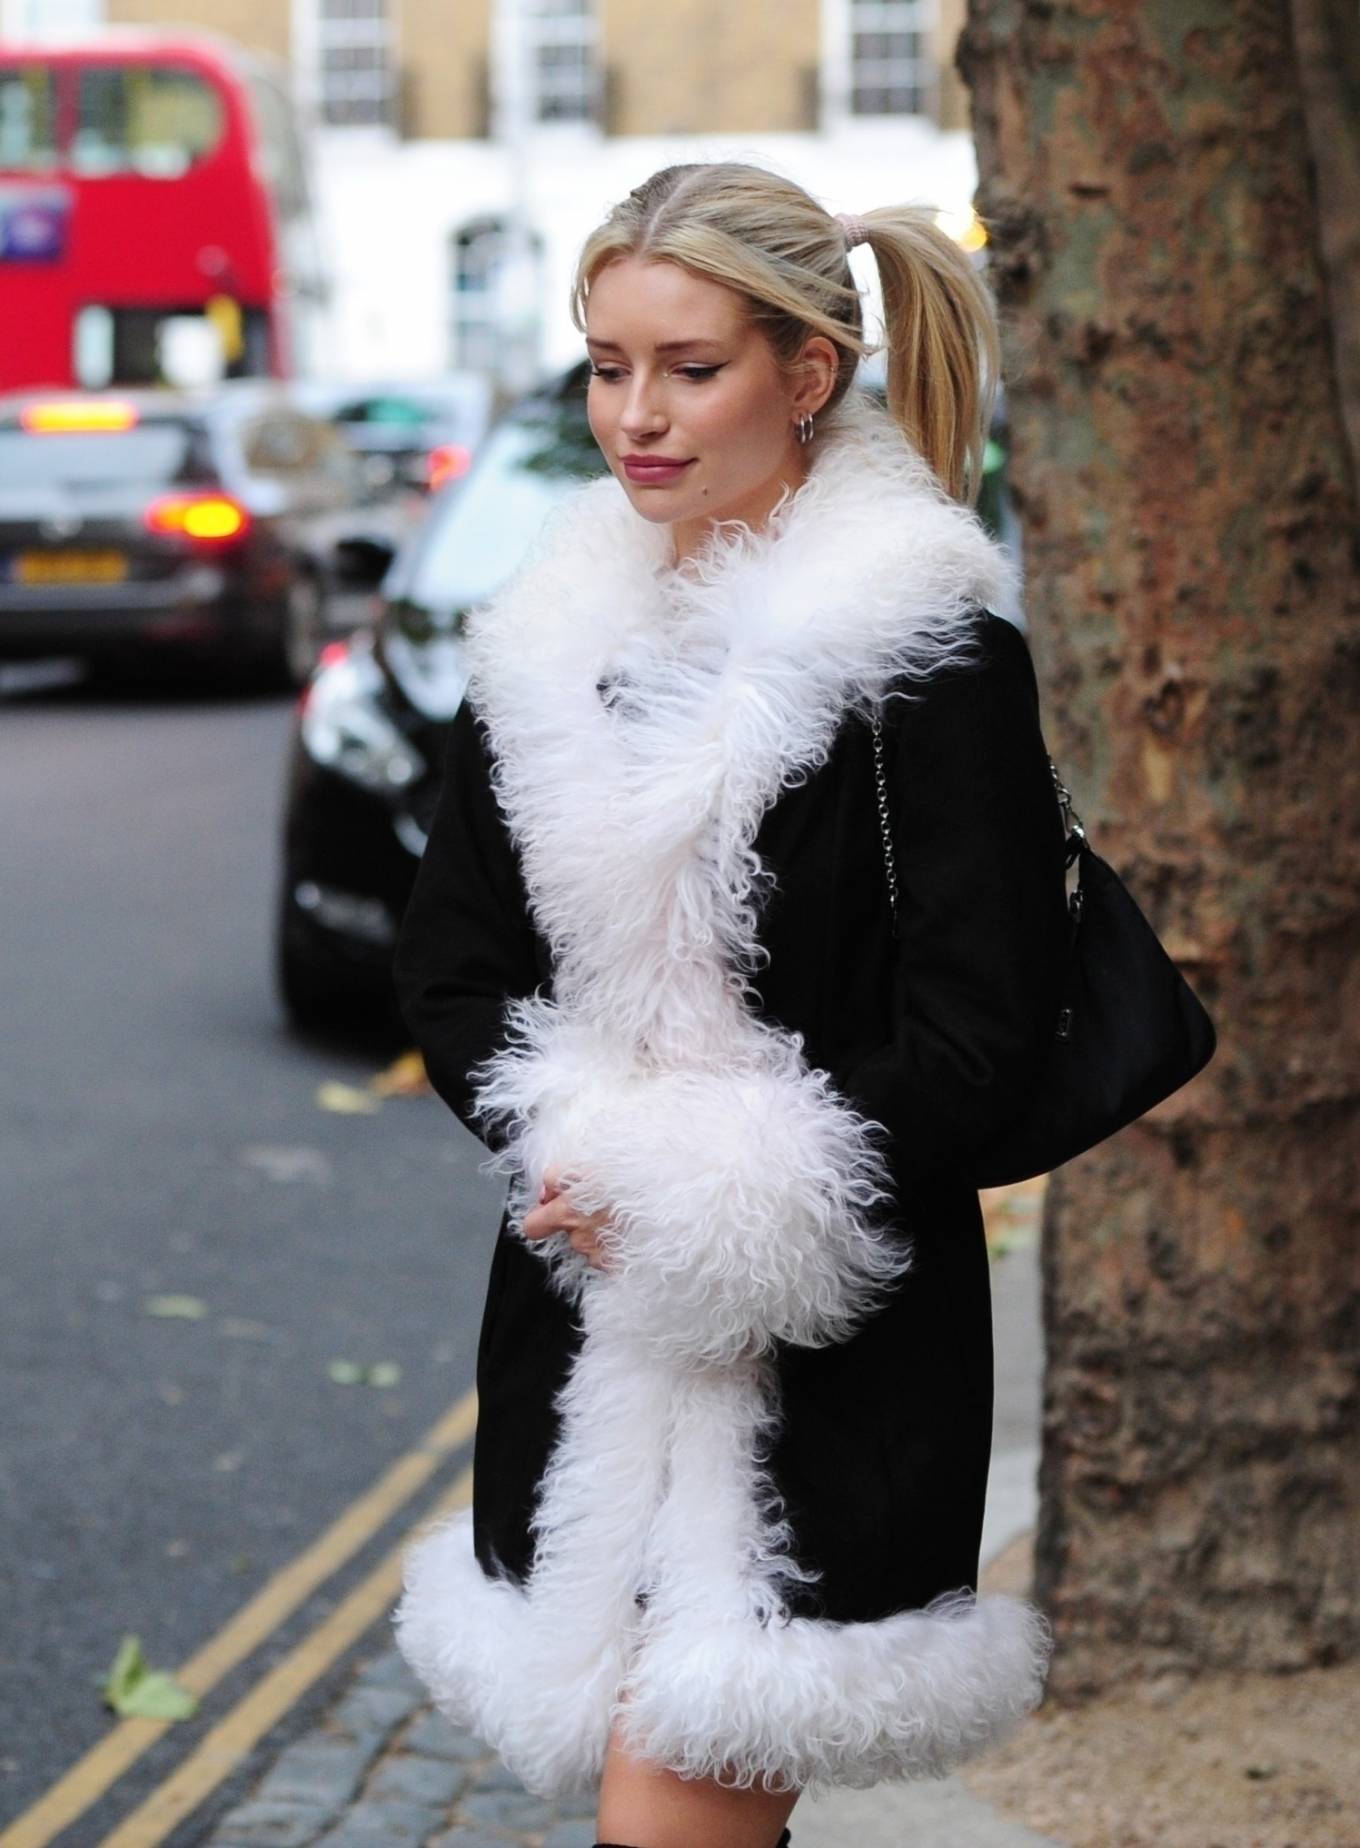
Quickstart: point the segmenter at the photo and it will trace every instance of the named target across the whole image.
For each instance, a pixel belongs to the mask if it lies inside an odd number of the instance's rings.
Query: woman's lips
[[[640,484],[655,485],[668,483],[679,477],[692,463],[692,459],[676,463],[660,463],[625,460],[624,466],[630,481]]]

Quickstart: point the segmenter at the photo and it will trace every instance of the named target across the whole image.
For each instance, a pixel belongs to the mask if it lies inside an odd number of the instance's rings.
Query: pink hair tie
[[[837,214],[836,217],[845,235],[847,250],[869,241],[869,231],[863,219],[854,214]]]

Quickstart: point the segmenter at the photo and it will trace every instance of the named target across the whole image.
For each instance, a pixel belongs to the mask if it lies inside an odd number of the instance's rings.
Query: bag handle
[[[899,892],[892,836],[884,758],[884,747],[880,712],[876,706],[872,714],[873,741],[878,814],[892,918],[892,933],[895,938],[899,933]],[[1071,795],[1062,781],[1055,762],[1049,754],[1047,758],[1062,816],[1066,844],[1066,867],[1070,867],[1084,844],[1089,844],[1086,832],[1072,804]],[[1072,893],[1073,911],[1079,914],[1080,891]]]

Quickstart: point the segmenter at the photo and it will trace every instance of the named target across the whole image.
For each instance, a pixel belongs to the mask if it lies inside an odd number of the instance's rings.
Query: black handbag
[[[970,1161],[970,1178],[979,1189],[1007,1185],[1048,1173],[1116,1133],[1190,1081],[1210,1061],[1216,1046],[1215,1025],[1115,870],[1092,847],[1051,756],[1048,760],[1063,818],[1067,870],[1077,861],[1077,883],[1068,896],[1069,933],[1065,982],[1053,1037],[1026,1104]],[[898,927],[898,896],[879,714],[873,722],[878,809],[895,935]]]

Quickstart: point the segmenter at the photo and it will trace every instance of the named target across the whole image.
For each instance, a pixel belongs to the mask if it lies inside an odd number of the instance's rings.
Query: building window
[[[392,25],[389,13],[389,0],[316,0],[317,61],[321,121],[336,126],[382,126],[392,123],[393,70]]]
[[[452,240],[452,312],[451,341],[453,366],[494,374],[498,352],[497,280],[505,242],[505,228],[500,218],[488,217],[471,221],[455,233]]]
[[[544,258],[544,241],[538,232],[530,230],[515,255],[516,243],[504,219],[490,214],[467,221],[450,239],[450,366],[476,371],[498,381],[536,372],[540,336],[542,274]]]
[[[849,114],[862,117],[926,114],[932,107],[935,78],[933,52],[934,0],[849,0],[850,55]]]
[[[595,17],[592,0],[526,0],[524,21],[534,119],[543,122],[595,120],[597,114]]]

